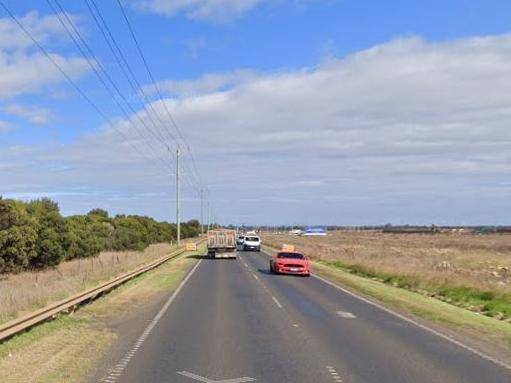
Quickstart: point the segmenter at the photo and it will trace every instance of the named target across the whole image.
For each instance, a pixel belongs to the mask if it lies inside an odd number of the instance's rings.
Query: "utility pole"
[[[207,224],[208,230],[210,230],[211,220],[211,207],[208,201],[208,221],[207,219],[208,225]]]
[[[176,151],[176,214],[177,236],[177,246],[180,246],[181,242],[181,230],[180,223],[181,225],[180,208],[180,197],[181,179],[180,160],[181,162],[180,155],[180,150],[179,145]]]
[[[204,233],[204,191],[202,188],[200,191],[201,204],[200,221],[201,231],[201,235],[205,234]]]

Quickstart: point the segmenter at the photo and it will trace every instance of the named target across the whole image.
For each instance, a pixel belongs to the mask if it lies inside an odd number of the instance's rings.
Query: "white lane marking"
[[[108,373],[100,382],[112,383],[116,382],[118,377],[122,374],[131,359],[136,353],[139,348],[154,328],[156,326],[184,286],[194,273],[203,260],[200,260],[192,269],[179,285],[150,323],[145,329],[134,345],[131,350],[127,352],[124,356]]]
[[[259,280],[259,277],[255,274],[253,274],[254,278],[257,280]]]
[[[185,371],[181,371],[176,373],[194,380],[206,383],[237,383],[252,382],[257,380],[255,378],[247,377],[219,380],[215,380],[203,377],[193,373]]]
[[[275,296],[272,296],[272,299],[278,307],[282,309],[283,307],[280,302],[279,302]]]
[[[336,312],[340,317],[348,319],[353,319],[357,317],[353,314],[354,313],[342,311],[338,311]]]
[[[330,374],[335,382],[343,382],[342,378],[340,376],[334,367],[330,366],[326,366],[327,369]]]
[[[297,324],[293,324],[293,328],[294,327],[298,328],[300,326]]]
[[[511,371],[511,365],[469,346],[453,338],[418,322],[394,311],[378,303],[374,302],[340,286],[320,276],[313,274],[312,276],[317,279],[349,295],[364,302],[390,314],[402,320],[412,324],[426,331],[452,343],[463,349],[476,355],[503,368]]]
[[[245,261],[244,263],[244,266],[247,267],[248,267],[248,265]]]

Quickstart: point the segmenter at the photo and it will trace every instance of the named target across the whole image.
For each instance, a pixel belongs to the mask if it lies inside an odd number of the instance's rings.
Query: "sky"
[[[201,217],[201,188],[216,221],[226,224],[289,225],[337,224],[342,225],[402,224],[449,225],[511,224],[511,188],[511,2],[503,0],[441,1],[361,0],[119,0],[86,0],[0,0],[31,36],[30,38],[0,5],[0,196],[25,200],[48,197],[57,201],[65,215],[82,214],[97,206],[118,213],[149,215],[161,220],[175,220],[176,150],[180,146],[183,171],[182,214],[184,219]],[[122,12],[124,10],[136,40],[132,36]]]

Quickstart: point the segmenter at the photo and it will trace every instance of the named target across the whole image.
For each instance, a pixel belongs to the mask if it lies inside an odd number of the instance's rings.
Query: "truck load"
[[[208,257],[213,258],[237,258],[237,246],[236,239],[237,235],[235,230],[221,229],[216,230],[208,230],[207,237]]]

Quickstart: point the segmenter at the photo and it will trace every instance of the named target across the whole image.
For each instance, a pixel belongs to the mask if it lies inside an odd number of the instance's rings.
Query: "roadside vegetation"
[[[55,267],[37,271],[30,271],[13,274],[4,274],[0,281],[0,324],[8,321],[93,287],[114,277],[133,270],[142,265],[163,257],[176,248],[168,244],[156,244],[148,247],[143,251],[103,252],[96,257],[85,259],[76,259],[64,262]]]
[[[176,240],[176,228],[174,224],[156,221],[150,217],[117,215],[111,218],[106,211],[101,209],[94,209],[86,215],[63,217],[56,202],[46,198],[28,202],[0,198],[0,273],[17,273],[27,270],[39,270],[50,267],[55,267],[64,261],[96,257],[103,251],[143,250],[151,244],[169,242]],[[196,237],[200,231],[199,221],[193,220],[181,225],[182,237]]]
[[[0,383],[47,383],[87,382],[91,380],[102,360],[111,352],[111,348],[118,338],[127,336],[136,337],[138,333],[132,334],[119,334],[119,323],[131,320],[131,315],[137,310],[144,310],[145,305],[149,305],[158,298],[173,291],[189,270],[196,262],[195,258],[189,256],[195,253],[188,253],[158,267],[130,281],[71,315],[62,315],[57,319],[35,327],[0,344]],[[161,256],[170,249],[159,246],[156,250],[151,247],[143,254],[138,254],[144,259],[149,251],[154,251],[154,256]],[[202,245],[198,254],[204,251],[204,245]],[[103,372],[98,371],[100,377]],[[130,256],[136,255],[130,252]],[[145,326],[145,321],[141,328]]]
[[[264,239],[266,244],[278,248],[284,243],[295,245],[298,249],[316,261],[349,273],[415,292],[481,314],[511,323],[511,235],[499,234],[403,234],[373,232],[335,231],[324,237],[302,237],[285,234],[265,234]]]

